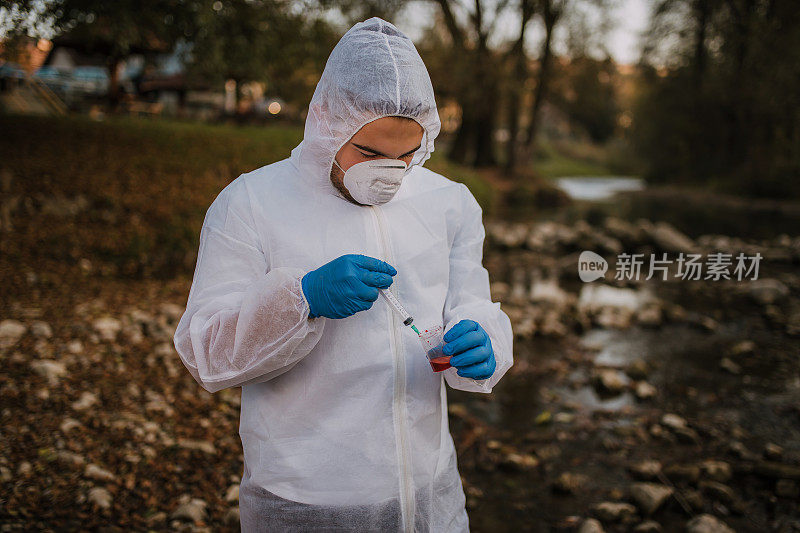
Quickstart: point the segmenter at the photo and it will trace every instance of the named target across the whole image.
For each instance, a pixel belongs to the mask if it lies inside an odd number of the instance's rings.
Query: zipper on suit
[[[387,306],[390,326],[390,345],[392,350],[395,370],[394,378],[393,405],[393,416],[395,431],[399,437],[399,444],[398,459],[400,470],[401,513],[405,532],[413,532],[414,528],[415,502],[412,491],[412,482],[410,469],[410,460],[408,450],[409,441],[407,425],[405,392],[406,386],[406,374],[405,361],[398,349],[396,318],[391,308]],[[385,261],[392,265],[393,261],[391,254],[384,216],[379,207],[375,206],[370,206],[375,221],[376,227]],[[395,280],[392,285],[397,285]]]

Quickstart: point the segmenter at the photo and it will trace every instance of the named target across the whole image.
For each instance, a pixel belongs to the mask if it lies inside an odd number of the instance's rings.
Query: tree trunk
[[[524,48],[525,33],[527,24],[533,13],[532,2],[523,0],[521,4],[521,23],[520,34],[517,41],[511,51],[510,56],[513,63],[512,73],[509,84],[508,105],[507,109],[508,139],[506,146],[506,158],[504,169],[507,174],[512,175],[516,174],[516,167],[519,137],[519,119],[522,95],[525,83],[528,75],[527,68],[527,58]]]
[[[113,55],[108,58],[107,65],[109,72],[109,84],[107,96],[109,107],[111,112],[117,112],[120,101],[120,90],[119,83],[118,68],[122,58]]]
[[[559,15],[553,8],[551,0],[544,1],[544,14],[546,34],[541,57],[539,77],[535,92],[529,123],[527,129],[525,141],[525,151],[528,157],[533,153],[536,134],[540,117],[540,111],[546,96],[547,84],[549,80],[552,51],[551,45],[554,27]]]

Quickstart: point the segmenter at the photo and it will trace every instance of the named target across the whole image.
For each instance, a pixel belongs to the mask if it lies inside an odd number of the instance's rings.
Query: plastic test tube
[[[397,298],[387,289],[379,289],[380,292],[384,297],[392,308],[401,316],[404,325],[408,326],[412,324],[413,318],[403,307]]]

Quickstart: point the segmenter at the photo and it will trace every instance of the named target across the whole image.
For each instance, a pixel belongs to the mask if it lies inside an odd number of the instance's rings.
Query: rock
[[[239,502],[239,494],[240,484],[235,484],[230,486],[226,494],[225,499],[228,502]]]
[[[33,468],[30,462],[26,461],[22,461],[17,468],[17,474],[20,476],[26,477],[32,473]]]
[[[232,507],[224,514],[223,521],[226,525],[235,529],[240,527],[240,511],[238,506]]]
[[[66,348],[69,353],[76,355],[83,353],[84,349],[83,343],[79,340],[75,339],[67,343]]]
[[[93,480],[106,482],[113,481],[115,478],[114,474],[93,463],[87,465],[84,471],[84,476],[88,478]]]
[[[730,351],[731,355],[740,356],[746,354],[752,354],[755,350],[755,343],[750,340],[744,340],[739,342],[732,347]]]
[[[636,312],[636,321],[643,326],[652,327],[656,327],[662,324],[663,320],[663,313],[660,305],[651,303],[645,305]]]
[[[0,350],[8,348],[16,344],[22,336],[26,333],[27,329],[21,322],[15,320],[7,319],[0,322]]]
[[[667,413],[662,416],[660,421],[663,426],[666,426],[674,430],[688,427],[685,419],[675,414]]]
[[[13,474],[9,468],[4,466],[0,466],[0,482],[7,483],[7,482],[11,482],[13,479]]]
[[[787,479],[781,479],[776,482],[775,494],[780,497],[789,498],[796,500],[800,497],[800,488],[797,482]]]
[[[604,533],[604,529],[599,521],[593,518],[588,518],[582,522],[578,530],[578,533]]]
[[[776,444],[770,442],[765,445],[764,451],[764,455],[767,459],[774,460],[780,460],[783,454],[783,448]]]
[[[697,482],[700,476],[700,467],[692,464],[675,464],[667,466],[663,470],[664,474],[671,480],[684,480],[692,483]]]
[[[63,465],[80,467],[85,464],[85,459],[81,455],[65,450],[59,450],[56,454],[56,460]]]
[[[529,299],[533,302],[546,302],[558,308],[563,308],[570,304],[574,297],[559,286],[557,278],[551,278],[546,280],[536,280],[532,283],[529,295]]]
[[[732,374],[741,374],[741,367],[736,363],[729,358],[725,357],[721,359],[719,364],[720,368],[729,372]]]
[[[593,379],[597,387],[606,392],[618,394],[627,388],[629,381],[627,377],[621,371],[614,369],[598,369],[594,371]]]
[[[717,500],[723,503],[729,503],[736,500],[736,496],[732,488],[724,484],[713,481],[701,481],[699,484],[699,488],[705,493]]]
[[[592,510],[599,519],[604,522],[614,522],[623,521],[635,515],[636,513],[636,509],[632,504],[617,502],[603,502],[593,506]]]
[[[110,342],[115,340],[122,327],[122,325],[120,321],[112,317],[103,317],[97,319],[92,322],[92,326],[99,335],[101,339]]]
[[[207,503],[201,499],[193,498],[191,496],[184,494],[179,500],[179,505],[170,517],[171,519],[187,521],[197,523],[205,520]]]
[[[700,466],[705,476],[711,480],[725,483],[730,480],[732,476],[732,471],[731,467],[727,462],[715,460],[708,460],[703,462]]]
[[[661,462],[654,460],[645,460],[629,466],[629,470],[634,474],[634,476],[640,479],[655,479],[661,471],[662,467]]]
[[[585,485],[588,480],[587,476],[582,474],[569,472],[563,472],[553,484],[553,489],[554,491],[566,494],[573,494],[577,492]]]
[[[655,483],[634,483],[629,490],[632,498],[645,515],[650,515],[663,505],[666,500],[673,494],[673,489],[664,485]]]
[[[101,487],[94,487],[89,490],[88,497],[88,501],[93,504],[103,509],[107,509],[110,508],[112,501],[112,496],[110,492],[106,489]]]
[[[637,525],[633,530],[634,533],[661,533],[662,531],[661,525],[657,522],[652,520],[648,520]]]
[[[703,514],[694,518],[687,522],[686,527],[687,533],[735,533],[735,531],[729,527],[723,522],[711,515],[707,514]]]
[[[592,284],[586,283],[581,289],[578,299],[577,305],[580,310],[588,312],[594,312],[607,307],[623,309],[633,314],[646,304],[651,304],[654,300],[653,294],[648,291],[643,290],[639,291],[627,288],[618,288],[607,285],[599,284]]]
[[[788,287],[777,279],[767,278],[761,278],[763,279],[751,280],[746,284],[746,289],[751,298],[763,305],[775,303],[788,295],[789,291]]]
[[[54,386],[58,384],[60,379],[68,374],[66,367],[63,363],[53,360],[45,359],[43,360],[36,360],[31,362],[31,367],[34,372],[46,378],[51,386]]]
[[[686,488],[681,493],[684,499],[689,506],[696,511],[701,511],[704,507],[705,503],[701,492],[698,490],[690,488]]]
[[[646,378],[650,371],[648,363],[643,359],[637,358],[628,365],[625,370],[626,374],[631,378],[637,380],[642,380]]]
[[[636,397],[642,400],[653,398],[658,393],[655,387],[649,383],[645,381],[640,381],[636,383],[635,389],[635,393]]]
[[[730,453],[741,459],[750,460],[754,460],[758,458],[757,454],[754,453],[747,449],[743,443],[739,441],[732,441],[728,446]]]
[[[70,418],[65,418],[60,427],[61,432],[66,434],[71,430],[77,428],[82,427],[82,424],[78,421],[74,419]]]
[[[206,441],[191,440],[182,438],[179,438],[177,442],[178,447],[185,449],[194,450],[198,450],[211,455],[216,454],[216,450],[214,445],[212,442]]]
[[[84,391],[78,400],[72,403],[72,407],[74,410],[81,411],[88,409],[94,405],[98,403],[98,399],[96,395],[88,391]]]
[[[673,430],[679,441],[686,444],[699,444],[700,440],[699,436],[695,430],[687,427],[688,428],[677,428]]]
[[[687,236],[665,222],[659,222],[655,224],[650,232],[650,237],[659,249],[666,252],[678,253],[683,252],[693,252],[697,250],[695,243]]]
[[[53,334],[51,326],[47,322],[41,321],[34,321],[31,326],[31,332],[34,336],[42,338],[51,338]]]

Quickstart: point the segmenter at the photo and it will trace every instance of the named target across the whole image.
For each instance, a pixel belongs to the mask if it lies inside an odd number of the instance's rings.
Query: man
[[[455,389],[488,393],[512,364],[512,332],[509,319],[490,298],[488,273],[481,264],[484,233],[479,205],[466,187],[424,168],[440,128],[433,90],[426,68],[410,40],[390,23],[373,17],[350,28],[333,50],[310,103],[303,140],[291,153],[291,157],[238,177],[219,194],[208,210],[201,232],[197,264],[187,306],[173,339],[182,360],[197,382],[210,392],[242,385],[240,434],[244,453],[244,473],[240,488],[241,525],[244,531],[468,531],[468,517],[452,439],[448,426],[445,381]],[[451,368],[434,373],[418,338],[378,293],[387,287],[410,313],[419,329],[443,328]]]

